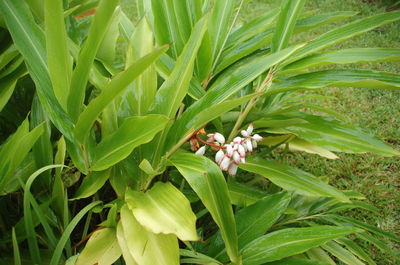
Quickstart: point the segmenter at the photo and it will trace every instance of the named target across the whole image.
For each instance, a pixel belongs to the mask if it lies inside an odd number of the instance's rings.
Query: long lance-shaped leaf
[[[258,34],[253,36],[252,32],[258,32],[257,28],[248,30],[251,31],[245,34],[250,37],[244,41],[238,41],[233,45],[229,48],[224,51],[222,55],[223,60],[218,64],[216,69],[215,74],[220,72],[233,63],[263,47],[268,46],[273,36],[273,31],[272,27],[274,26],[274,19],[277,14],[273,14],[275,15],[269,19],[270,23],[265,26],[265,30]],[[294,30],[294,33],[299,33],[318,27],[322,25],[340,20],[355,15],[355,12],[333,12],[300,19],[299,19]]]
[[[71,80],[70,91],[68,98],[68,112],[72,118],[73,122],[77,120],[83,104],[84,103],[86,87],[91,67],[102,40],[112,19],[114,11],[119,1],[117,0],[109,0],[105,1],[101,1],[91,25],[88,37],[82,49],[73,72]]]
[[[321,35],[312,41],[301,49],[296,52],[287,63],[296,61],[310,54],[318,51],[327,47],[343,41],[383,25],[400,19],[400,10],[391,12],[380,14],[357,20],[351,23],[341,26]]]
[[[277,231],[258,238],[247,245],[246,246],[243,251],[243,265],[255,265],[262,264],[298,254],[302,253],[312,248],[322,245],[331,240],[337,239],[352,233],[360,232],[359,229],[343,226],[314,226],[316,227],[298,228],[290,228]]]
[[[45,0],[45,25],[46,45],[48,65],[50,76],[53,86],[54,92],[62,107],[66,110],[69,91],[69,87],[72,70],[72,60],[69,54],[67,46],[67,35],[64,21],[63,8],[63,0]]]
[[[286,190],[293,191],[300,194],[308,196],[329,197],[333,197],[340,201],[349,202],[349,200],[343,193],[312,175],[299,169],[258,158],[250,158],[246,160],[246,164],[241,164],[239,167],[245,170],[251,172],[258,174],[268,179],[276,185],[281,187]]]
[[[152,108],[152,113],[162,114],[171,118],[175,115],[177,110],[178,110],[183,99],[186,95],[188,91],[190,81],[193,73],[194,61],[196,57],[198,48],[199,48],[207,25],[207,16],[199,21],[194,28],[191,36],[182,53],[179,57],[177,61],[174,69],[169,77],[157,91],[155,103]]]
[[[225,244],[228,255],[233,262],[238,262],[239,258],[238,253],[238,241],[236,231],[236,226],[231,203],[229,197],[228,188],[226,182],[222,173],[217,165],[206,157],[196,155],[182,152],[177,152],[171,158],[172,164],[176,167],[199,197],[212,216],[214,220],[221,230],[221,234]]]
[[[324,249],[338,259],[346,264],[351,265],[365,265],[365,263],[360,260],[349,251],[338,244],[334,242],[329,242],[324,245],[320,247]]]
[[[147,143],[152,140],[157,133],[164,128],[168,121],[167,117],[160,115],[148,115],[146,116],[136,116],[128,118],[124,121],[119,129],[109,136],[104,139],[94,150],[94,155],[93,164],[91,169],[97,171],[106,169],[124,159],[138,146],[142,144]]]
[[[289,56],[297,49],[302,46],[297,46],[285,49],[274,54],[262,56],[257,58],[253,58],[249,62],[245,62],[222,75],[216,80],[208,92],[199,100],[188,108],[180,118],[175,122],[174,127],[181,132],[185,132],[185,127],[192,121],[195,116],[211,106],[221,103],[238,92],[242,88],[251,82],[257,77],[266,71],[271,67],[284,60]],[[177,142],[176,140],[172,142],[170,141],[166,144],[169,146]],[[174,135],[175,139],[179,139],[183,135]]]
[[[239,245],[239,251],[246,245],[257,238],[265,234],[268,229],[272,226],[285,211],[291,199],[290,193],[283,192],[267,196],[259,200],[255,203],[238,211],[235,217],[237,224],[237,229]],[[220,239],[220,233],[218,233],[216,238],[209,248],[209,253],[216,257],[217,259],[221,260],[221,255],[226,253],[224,248]],[[223,261],[228,261],[224,259]]]
[[[297,19],[301,11],[303,6],[304,6],[305,0],[286,0],[282,2],[282,7],[277,22],[274,32],[274,35],[271,44],[271,51],[276,52],[283,49],[287,47],[291,36],[295,27]]]
[[[160,57],[169,47],[165,46],[156,49],[151,53],[143,57],[131,65],[129,68],[115,76],[107,85],[99,96],[90,102],[86,109],[81,114],[75,128],[75,134],[77,139],[82,143],[84,143],[87,136],[88,136],[90,129],[98,116],[107,105],[117,96],[138,76]]]
[[[229,33],[231,24],[231,18],[233,14],[236,3],[236,0],[220,0],[215,2],[211,15],[209,22],[209,30],[211,42],[213,60],[215,60],[225,43]]]
[[[6,1],[0,1],[0,11],[9,29],[16,46],[23,56],[30,74],[36,85],[39,98],[45,111],[53,123],[62,133],[67,138],[74,141],[73,130],[73,124],[66,113],[62,108],[54,94],[50,78],[48,72],[44,38],[44,34],[35,22],[27,6],[21,1],[4,0]]]
[[[331,64],[348,64],[352,63],[375,62],[381,62],[385,61],[396,62],[400,62],[400,49],[380,48],[351,48],[335,51],[331,51],[306,57],[298,61],[292,63],[283,68],[279,75],[299,72],[303,69]]]
[[[278,83],[273,85],[268,93],[277,93],[281,91],[292,90],[298,88],[303,88],[314,89],[326,87],[359,87],[364,88],[387,89],[400,89],[400,76],[396,74],[366,70],[349,70],[340,69],[336,70],[327,70],[302,74],[285,79]]]
[[[15,71],[8,75],[6,77],[1,79],[0,88],[0,113],[4,106],[5,106],[12,95],[16,85],[18,79],[27,74],[27,71],[25,66],[24,65],[20,65]]]

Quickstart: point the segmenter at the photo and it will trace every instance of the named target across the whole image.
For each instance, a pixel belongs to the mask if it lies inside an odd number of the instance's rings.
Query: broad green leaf
[[[323,34],[319,36],[302,48],[295,52],[291,58],[288,62],[293,62],[298,60],[301,58],[325,48],[363,33],[386,24],[400,19],[400,11],[395,11],[391,12],[383,13],[364,18],[358,20],[342,26],[338,27]]]
[[[230,34],[226,44],[225,49],[227,49],[237,44],[245,41],[250,39],[255,36],[265,31],[273,26],[273,22],[277,15],[277,10],[272,10],[265,13],[249,22],[246,23],[234,31]]]
[[[271,52],[276,52],[283,49],[287,47],[291,36],[295,27],[298,17],[305,3],[305,0],[286,0],[282,2],[282,7],[275,26],[274,33],[271,44]]]
[[[229,98],[237,93],[242,88],[248,84],[271,67],[285,59],[297,49],[302,46],[296,46],[278,52],[274,54],[262,56],[254,59],[230,70],[220,76],[213,84],[208,91],[202,98],[191,105],[175,123],[174,127],[169,131],[180,132],[175,135],[173,141],[169,141],[168,145],[175,144],[182,137],[181,133],[187,133],[187,129],[185,129],[189,123],[193,122],[194,117],[212,106],[222,103]],[[226,109],[225,112],[231,109]]]
[[[106,169],[127,157],[136,147],[152,140],[157,133],[164,128],[168,121],[167,117],[160,115],[147,115],[147,116],[127,118],[122,124],[118,130],[101,141],[94,151],[94,157],[91,169],[97,171]]]
[[[212,55],[212,60],[216,60],[219,53],[223,48],[229,33],[231,29],[231,19],[235,8],[236,2],[235,0],[220,0],[216,1],[211,12],[209,23],[208,30],[210,34]]]
[[[264,191],[251,186],[236,182],[232,181],[228,183],[228,185],[229,193],[232,204],[240,206],[248,206],[253,204],[267,195],[268,195],[268,193]]]
[[[73,133],[73,124],[66,113],[62,108],[55,96],[53,90],[47,67],[47,62],[45,46],[44,34],[35,22],[33,17],[25,3],[21,1],[4,0],[6,1],[0,1],[0,13],[6,22],[16,46],[23,56],[30,74],[36,85],[37,92],[43,108],[53,123],[67,139],[74,140]]]
[[[84,177],[83,181],[78,190],[75,194],[74,198],[70,200],[74,200],[84,198],[91,196],[97,192],[105,183],[108,180],[110,172],[109,170],[104,170],[106,171],[93,172],[89,173],[86,177]]]
[[[0,55],[0,70],[3,70],[13,59],[17,57],[19,53],[15,45],[11,43],[8,48],[4,42],[2,49],[6,49],[2,51]]]
[[[88,212],[94,207],[100,204],[102,202],[100,201],[95,201],[86,206],[80,211],[74,217],[66,227],[59,240],[51,258],[49,265],[58,265],[65,245],[70,238],[72,232],[79,222],[87,212]]]
[[[158,59],[161,54],[165,52],[168,47],[160,47],[162,48],[155,49],[155,51],[143,57],[131,65],[129,68],[115,76],[108,84],[101,93],[100,95],[90,102],[86,109],[80,114],[79,119],[76,125],[75,130],[75,135],[78,140],[83,144],[88,135],[93,124],[98,116],[109,103],[116,97],[138,76],[151,65],[154,61]]]
[[[174,117],[183,99],[188,92],[189,84],[193,74],[194,61],[197,55],[197,51],[200,46],[202,38],[206,29],[207,21],[207,17],[203,17],[195,26],[189,40],[181,54],[177,60],[175,67],[171,74],[168,78],[158,90],[156,96],[155,102],[152,108],[152,112],[165,115],[170,118]]]
[[[239,259],[238,252],[236,228],[235,220],[233,215],[232,206],[229,197],[228,189],[223,175],[218,166],[212,161],[205,157],[183,152],[177,152],[171,158],[172,164],[176,167],[199,197],[213,218],[215,222],[221,230],[221,234],[226,246],[227,252],[232,262],[237,262]]]
[[[314,226],[316,227],[298,228],[290,228],[284,229],[262,236],[246,245],[242,251],[244,265],[256,265],[278,260],[304,252],[310,249],[324,244],[329,241],[345,236],[349,234],[359,232],[359,230],[350,227],[342,226]]]
[[[400,49],[378,48],[352,48],[348,49],[344,49],[336,51],[330,51],[322,53],[309,56],[297,61],[290,64],[283,68],[281,74],[286,74],[299,72],[301,70],[307,68],[321,66],[331,64],[348,64],[352,63],[373,62],[391,61],[398,62],[400,61]]]
[[[341,21],[349,17],[353,16],[357,14],[357,12],[349,11],[333,11],[335,12],[331,12],[320,14],[316,13],[311,16],[303,18],[298,19],[295,29],[295,33],[298,33],[307,30],[319,27],[326,24],[338,21]]]
[[[126,264],[127,265],[137,265],[136,261],[135,261],[130,252],[129,248],[127,244],[127,240],[125,238],[125,233],[122,225],[122,221],[119,221],[117,227],[117,235],[118,243],[122,253],[123,258]]]
[[[72,71],[72,59],[69,53],[67,45],[67,35],[64,21],[63,8],[63,0],[46,0],[44,5],[45,29],[47,60],[49,70],[50,78],[52,82],[54,93],[64,110],[66,110]]]
[[[172,184],[168,183],[157,182],[152,188],[145,193],[129,190],[126,192],[126,200],[136,219],[142,226],[156,234],[175,234],[181,241],[195,241],[199,240],[196,230],[196,217],[191,208],[189,200],[175,187]]]
[[[278,261],[270,262],[269,262],[264,265],[330,265],[327,263],[325,263],[313,260],[298,258],[289,258],[287,259],[283,259]]]
[[[338,259],[345,263],[345,264],[352,265],[363,265],[365,264],[361,261],[350,252],[338,244],[334,242],[329,242],[322,246],[321,247],[326,250]]]
[[[111,22],[114,11],[119,1],[117,0],[109,0],[107,1],[101,1],[97,9],[93,20],[90,29],[87,39],[84,44],[81,51],[71,78],[70,91],[68,96],[67,109],[73,121],[77,121],[83,105],[85,98],[86,87],[90,70],[102,40]]]
[[[156,264],[163,265],[179,265],[179,249],[177,237],[172,234],[155,234],[149,231],[138,222],[126,204],[121,209],[121,221],[126,244],[134,260],[141,265],[152,265]]]
[[[26,67],[22,65],[16,70],[9,75],[1,79],[0,86],[0,112],[4,107],[7,103],[13,93],[14,89],[19,78],[20,78],[27,74],[27,72]]]
[[[116,230],[115,228],[105,228],[97,231],[92,234],[89,239],[85,247],[78,257],[75,265],[86,265],[90,264],[107,265],[113,264],[121,255],[121,250],[118,243],[117,239]]]
[[[344,202],[349,202],[349,200],[342,192],[327,184],[310,174],[299,169],[258,158],[248,158],[245,164],[240,164],[240,168],[244,169],[244,170],[259,174],[284,189],[308,196],[329,197],[333,197]]]
[[[335,265],[336,265],[336,262],[330,257],[328,253],[324,251],[321,247],[315,247],[317,248],[313,248],[307,251],[306,254],[311,260],[316,261],[324,262],[324,264]]]
[[[379,89],[393,89],[400,90],[400,77],[396,74],[366,70],[337,70],[326,70],[302,74],[284,79],[272,86],[270,90],[272,94],[290,90],[298,89],[299,88],[314,89],[326,87],[355,87]]]
[[[150,106],[153,104],[157,89],[157,74],[154,66],[152,65],[147,69],[128,87],[125,98],[129,103],[130,108],[133,115],[142,115],[146,114]],[[126,68],[133,62],[143,56],[152,52],[154,48],[153,34],[149,25],[145,17],[143,17],[135,29],[128,47],[126,63]]]
[[[335,215],[330,215],[329,218],[332,217],[337,220],[341,223],[346,224],[350,224],[360,228],[364,229],[373,233],[390,239],[397,242],[400,242],[400,238],[394,234],[392,233],[387,232],[374,226],[361,222],[353,218],[343,216]]]
[[[115,9],[108,27],[106,31],[96,54],[96,58],[109,65],[113,64],[115,60],[117,43],[119,36],[119,26],[121,15],[121,7],[114,8]]]
[[[198,252],[192,251],[194,250],[180,249],[180,255],[186,257],[190,257],[190,259],[186,258],[187,259],[181,259],[181,263],[191,263],[198,264],[217,265],[222,265],[222,263],[208,256]]]
[[[335,155],[335,154],[324,148],[316,145],[314,145],[309,142],[299,138],[295,138],[289,142],[289,149],[296,151],[302,151],[313,154],[317,154],[323,157],[330,159],[339,159],[339,157]]]
[[[339,243],[339,244],[344,245],[348,250],[361,259],[365,261],[369,264],[372,265],[376,265],[376,264],[368,254],[366,253],[365,252],[362,247],[361,247],[356,243],[350,239],[346,238],[342,238],[335,241]]]
[[[264,197],[255,203],[238,211],[235,216],[237,227],[239,250],[252,241],[265,234],[267,231],[278,219],[285,211],[292,197],[287,193],[282,192]],[[217,238],[215,239],[214,244],[210,244],[209,252],[214,256],[221,259],[221,255],[226,253],[221,244],[218,244],[222,241],[219,238],[221,234],[217,234]]]

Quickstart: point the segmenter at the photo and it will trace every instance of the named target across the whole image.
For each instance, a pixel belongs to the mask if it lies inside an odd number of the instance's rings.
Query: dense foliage
[[[396,156],[400,153],[385,143],[353,126],[340,114],[307,101],[321,96],[313,93],[313,89],[328,87],[357,87],[379,89],[400,89],[400,77],[394,74],[367,70],[318,70],[320,66],[363,62],[400,61],[400,50],[384,48],[356,48],[325,52],[325,48],[370,30],[400,19],[400,11],[377,14],[335,28],[306,43],[291,43],[293,35],[354,16],[354,12],[338,11],[323,14],[301,13],[305,0],[284,0],[280,9],[270,11],[243,25],[236,26],[238,14],[247,1],[217,0],[137,0],[139,22],[135,25],[120,8],[118,0],[65,0],[25,1],[1,0],[0,5],[1,46],[0,75],[1,145],[0,149],[1,263],[30,264],[225,264],[376,264],[358,242],[367,241],[397,260],[398,253],[386,246],[382,238],[400,241],[397,236],[342,214],[343,210],[359,208],[374,212],[376,208],[364,201],[364,196],[354,191],[337,189],[329,184],[329,180],[265,158],[267,154],[278,148],[308,152],[330,159],[339,159],[334,152],[359,153],[369,152],[384,156]],[[269,185],[259,186],[260,179],[265,179]]]

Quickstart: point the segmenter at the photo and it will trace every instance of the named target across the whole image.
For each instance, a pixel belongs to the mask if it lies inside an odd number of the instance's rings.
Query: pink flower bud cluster
[[[235,176],[237,171],[239,163],[245,164],[246,153],[251,152],[257,147],[257,143],[263,139],[260,135],[256,134],[252,135],[253,130],[253,126],[251,123],[246,130],[242,130],[241,133],[242,137],[239,136],[233,139],[229,144],[225,143],[225,137],[221,134],[217,132],[212,134],[208,134],[207,144],[208,143],[213,146],[221,146],[215,155],[215,161],[219,166],[221,170],[228,172],[230,176]],[[206,144],[197,150],[195,154],[198,155],[204,155],[206,150]]]

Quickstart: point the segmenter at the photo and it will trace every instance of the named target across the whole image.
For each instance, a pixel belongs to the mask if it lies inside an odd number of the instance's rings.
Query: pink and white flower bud
[[[247,139],[245,143],[248,151],[251,152],[253,151],[253,147],[250,139]]]
[[[222,144],[226,143],[225,142],[225,137],[221,134],[217,132],[217,133],[214,134],[214,139],[218,142]]]
[[[253,139],[258,142],[259,141],[263,140],[263,137],[258,134],[256,134],[252,136]]]
[[[240,159],[242,160],[241,161],[240,160],[241,164],[245,164],[246,162],[244,157]]]
[[[241,143],[242,139],[242,138],[238,136],[239,137],[235,137],[233,140],[233,142],[234,144]]]
[[[254,127],[253,124],[250,124],[247,129],[246,132],[247,130],[248,135],[251,135],[253,131]]]
[[[222,158],[223,159],[225,155],[223,151],[221,150],[220,150],[216,153],[215,157],[215,161],[218,165],[222,162]]]
[[[257,141],[253,139],[251,140],[253,148],[254,149],[258,148],[257,147]]]
[[[233,146],[231,145],[225,145],[226,149],[226,156],[229,158],[231,158],[233,154],[234,150],[233,151]]]
[[[246,141],[242,143],[243,149],[244,147],[245,152],[248,152],[248,150],[247,146]]]
[[[244,147],[242,147],[244,146],[240,144],[238,148],[238,152],[241,158],[244,157],[245,157],[246,152]]]
[[[246,130],[242,130],[241,133],[243,137],[245,137],[249,136],[248,132]]]
[[[230,158],[226,156],[223,157],[225,158],[223,158],[221,163],[220,164],[220,169],[224,171],[226,171],[228,168],[230,164]]]
[[[229,167],[228,172],[230,176],[235,176],[237,172],[238,166],[237,164],[233,163],[231,163]]]
[[[239,164],[240,162],[240,158],[241,158],[238,152],[236,150],[233,155],[233,159],[235,164]]]
[[[196,155],[200,155],[201,156],[205,154],[206,148],[207,147],[203,146],[199,148],[195,153]]]
[[[207,140],[208,143],[213,142],[215,141],[214,134],[207,134],[208,139]]]

